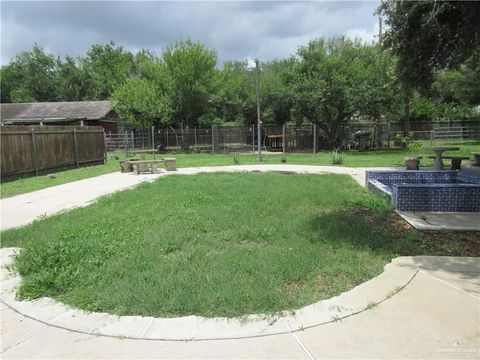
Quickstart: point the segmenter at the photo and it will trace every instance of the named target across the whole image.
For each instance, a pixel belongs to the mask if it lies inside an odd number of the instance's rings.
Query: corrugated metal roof
[[[1,121],[15,120],[16,124],[22,120],[28,121],[45,119],[72,120],[78,119],[93,120],[98,120],[106,117],[108,113],[113,109],[110,101],[80,101],[78,102],[48,102],[26,103],[8,103],[0,104],[1,112]]]

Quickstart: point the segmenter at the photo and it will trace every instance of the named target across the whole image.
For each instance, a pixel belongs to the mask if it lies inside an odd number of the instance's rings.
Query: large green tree
[[[145,128],[153,125],[168,124],[170,120],[171,110],[170,99],[162,93],[160,88],[152,81],[138,77],[133,77],[128,79],[114,91],[111,98],[114,104],[114,108],[122,121],[130,124],[138,128]]]
[[[430,88],[436,70],[443,70],[457,66],[469,58],[480,45],[480,7],[476,1],[405,1],[387,0],[382,2],[377,11],[381,15],[385,16],[388,27],[382,38],[383,44],[390,49],[398,57],[397,70],[403,85],[404,118],[403,123],[404,131],[407,135],[410,130],[410,102],[415,89],[419,89],[425,95]]]
[[[383,59],[384,53],[370,48],[358,41],[353,42],[344,38],[337,38],[328,40],[320,39],[311,41],[308,45],[300,48],[298,52],[300,59],[297,68],[294,91],[296,108],[300,115],[309,121],[317,124],[326,135],[329,146],[333,147],[340,146],[342,139],[342,131],[351,121],[353,117],[362,117],[372,120],[376,120],[391,109],[395,100],[395,92],[389,88],[394,82],[390,57]]]
[[[215,77],[217,56],[215,51],[208,48],[203,43],[196,43],[189,40],[175,42],[174,46],[170,46],[165,49],[162,57],[165,65],[170,87],[169,91],[169,95],[172,106],[172,119],[175,125],[182,129],[189,126],[193,126],[197,124],[200,117],[208,112]]]
[[[43,49],[36,44],[31,51],[24,51],[17,54],[8,65],[4,66],[1,73],[2,77],[1,82],[2,102],[21,102],[56,101],[58,97],[57,88],[57,74],[59,67],[60,60],[53,55],[45,53]]]
[[[135,64],[134,55],[120,46],[116,46],[113,41],[105,45],[101,45],[97,44],[92,46],[88,51],[85,57],[80,57],[80,65],[87,78],[91,79],[91,84],[88,88],[87,98],[93,100],[106,100],[113,93],[114,89],[125,81],[129,77],[135,73]]]

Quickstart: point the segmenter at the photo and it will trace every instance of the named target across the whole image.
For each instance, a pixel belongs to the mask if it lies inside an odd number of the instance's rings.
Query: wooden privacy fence
[[[85,126],[81,127],[65,126],[11,126],[5,125],[0,127],[1,153],[1,181],[9,180],[24,176],[37,175],[68,168],[97,164],[103,164],[105,160],[105,144],[103,128]]]

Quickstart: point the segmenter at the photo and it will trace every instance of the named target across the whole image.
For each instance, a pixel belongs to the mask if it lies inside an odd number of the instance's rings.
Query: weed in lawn
[[[235,165],[239,165],[240,163],[240,158],[238,154],[236,152],[233,156],[233,161]]]
[[[341,165],[343,162],[343,156],[340,154],[339,154],[337,150],[333,150],[331,156],[331,164],[334,165]]]

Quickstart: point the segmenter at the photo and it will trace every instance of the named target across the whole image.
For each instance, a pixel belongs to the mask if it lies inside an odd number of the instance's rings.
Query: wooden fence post
[[[31,134],[32,144],[34,157],[35,171],[37,177],[39,174],[38,163],[38,159],[36,141],[36,137],[35,130],[33,127],[31,130]]]
[[[78,148],[77,135],[77,131],[74,127],[73,131],[74,141],[74,151],[75,165],[78,169],[79,166],[78,155]]]
[[[105,128],[103,128],[103,140],[104,156],[104,164],[108,163],[107,162],[107,160],[108,156],[107,156],[106,135]]]

